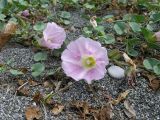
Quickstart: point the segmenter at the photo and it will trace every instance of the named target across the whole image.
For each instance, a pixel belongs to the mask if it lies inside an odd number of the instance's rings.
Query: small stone
[[[116,79],[120,79],[125,77],[125,70],[118,66],[112,66],[108,68],[108,72],[110,76]]]

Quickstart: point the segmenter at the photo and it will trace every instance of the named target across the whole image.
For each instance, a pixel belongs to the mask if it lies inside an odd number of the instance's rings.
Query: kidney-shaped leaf
[[[33,64],[31,68],[32,74],[35,78],[36,77],[40,75],[45,69],[45,68],[44,64],[38,63],[34,64]]]

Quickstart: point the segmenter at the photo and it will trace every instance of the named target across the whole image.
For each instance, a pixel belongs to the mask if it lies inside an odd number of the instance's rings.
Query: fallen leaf
[[[89,114],[89,106],[87,102],[83,101],[73,101],[72,105],[78,109],[83,111],[80,111],[86,115],[87,114]]]
[[[127,97],[130,91],[131,90],[127,90],[124,92],[119,94],[118,98],[116,99],[111,100],[111,102],[113,105],[117,105],[118,104]]]
[[[13,22],[8,22],[5,27],[4,32],[4,33],[9,34],[14,34],[16,32],[17,28],[17,24]]]
[[[20,71],[25,74],[28,72],[27,68],[20,68]]]
[[[37,102],[35,103],[40,103],[43,99],[43,95],[38,91],[32,96],[33,101]]]
[[[133,66],[134,70],[136,70],[136,65],[130,57],[125,53],[123,53],[124,60],[129,64]]]
[[[17,29],[17,25],[15,23],[11,22],[10,22],[6,24],[4,31],[0,32],[0,49],[6,44],[11,37],[13,33],[14,34],[15,33]]]
[[[97,23],[95,19],[96,19],[96,16],[93,16],[90,20],[91,25],[95,28],[96,26],[97,28]]]
[[[43,84],[44,87],[47,88],[51,86],[51,83],[49,81],[45,81]]]
[[[27,107],[25,111],[25,115],[27,120],[35,120],[36,119],[37,120],[41,118],[42,117],[42,113],[38,107],[32,106],[28,106],[30,107]]]
[[[136,112],[133,107],[132,104],[131,106],[127,100],[124,101],[124,105],[125,109],[124,112],[131,120],[131,118],[134,119],[136,118]]]
[[[29,96],[29,89],[24,87],[18,90],[17,91],[17,95],[20,96]]]
[[[90,114],[89,111],[90,113],[90,109],[88,103],[84,101],[73,101],[71,104],[72,107],[78,109],[79,113],[80,111],[80,116],[84,117],[82,118],[85,119],[86,119],[86,115]]]
[[[104,21],[111,23],[115,21],[114,20],[113,18],[109,18]]]
[[[154,79],[152,80],[151,80],[149,85],[152,89],[156,91],[157,90],[160,88],[160,80]]]
[[[159,89],[160,87],[160,81],[155,75],[147,73],[143,73],[143,76],[147,78],[149,82],[149,87],[151,87],[151,89],[155,90],[155,91]]]
[[[39,84],[31,79],[29,81],[29,85],[34,86],[38,85]]]
[[[23,80],[19,79],[18,81],[18,85],[20,85],[20,86],[24,84],[26,82]]]
[[[63,110],[64,108],[64,106],[60,104],[57,104],[53,107],[52,112],[55,116],[56,115],[60,114]]]
[[[136,84],[136,71],[134,66],[129,66],[127,70],[126,71],[126,80],[128,81],[128,85],[134,87]]]
[[[104,106],[100,109],[96,111],[97,112],[93,114],[95,120],[111,120],[113,116],[114,115],[112,111],[113,109],[113,107],[111,103],[108,103],[107,106]],[[93,112],[94,112],[94,111],[93,110]]]

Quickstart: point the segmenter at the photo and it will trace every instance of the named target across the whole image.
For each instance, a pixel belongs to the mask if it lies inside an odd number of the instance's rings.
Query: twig
[[[69,82],[68,85],[58,91],[61,92],[62,92],[66,90],[72,85],[76,83],[77,82]]]
[[[17,93],[17,91],[18,91],[22,88],[29,83],[28,81],[26,82],[19,87],[18,88],[15,93],[15,97]]]
[[[55,91],[58,91],[62,83],[62,81],[59,81],[56,86]]]
[[[44,114],[44,120],[48,120],[46,108],[44,104],[42,103]]]

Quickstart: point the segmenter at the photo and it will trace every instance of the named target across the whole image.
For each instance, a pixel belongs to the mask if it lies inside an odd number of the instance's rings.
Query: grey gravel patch
[[[20,48],[7,48],[0,52],[0,62],[5,63],[7,63],[10,59],[11,61],[12,66],[17,67],[29,67],[33,62],[32,58],[33,54],[33,53],[30,49]]]
[[[24,111],[26,106],[30,105],[31,99],[26,97],[22,97],[16,96],[10,94],[6,94],[0,93],[0,120],[16,120],[16,119],[20,120],[24,120],[25,118]]]
[[[128,89],[130,89],[127,84],[127,81],[123,79],[119,80],[117,80],[110,78],[107,74],[104,79],[98,81],[94,81],[92,85],[95,89],[96,99],[94,97],[93,93],[88,91],[87,87],[88,85],[83,81],[79,81],[74,84],[66,91],[62,93],[58,93],[57,95],[53,97],[53,101],[54,100],[63,104],[66,106],[64,111],[57,116],[54,116],[48,109],[47,111],[47,115],[49,120],[67,120],[70,115],[72,116],[74,120],[79,119],[79,115],[77,115],[74,110],[73,112],[70,108],[70,103],[75,100],[83,101],[87,101],[92,107],[99,107],[106,104],[107,101],[104,94],[108,94],[115,98],[122,92]],[[139,78],[137,80],[137,86],[133,89],[132,89],[127,98],[131,104],[133,104],[135,110],[137,115],[137,120],[159,120],[160,118],[160,91],[156,92],[151,91],[148,87],[147,79]],[[31,102],[31,98],[27,97],[17,96],[14,97],[15,90],[16,88],[12,76],[5,74],[4,75],[0,75],[0,82],[3,86],[2,81],[9,80],[13,82],[3,82],[9,85],[14,86],[13,89],[9,88],[10,92],[5,92],[9,89],[5,88],[0,88],[0,120],[14,120],[18,119],[22,120],[25,119],[24,112],[25,106],[33,104],[29,102]],[[14,58],[14,66],[23,67],[21,66],[28,67],[29,67],[34,63],[33,58],[33,54],[34,54],[31,49],[21,48],[7,48],[2,50],[0,54],[0,61],[5,63],[8,58]],[[114,107],[114,111],[115,115],[113,119],[116,120],[128,120],[127,116],[123,113],[124,106],[122,101],[122,103],[120,103]],[[54,67],[54,65],[59,65],[60,61],[59,60],[54,58],[55,57],[50,57],[48,61],[45,62],[46,66],[50,68]],[[43,93],[50,93],[51,90],[47,90],[41,86],[36,86],[38,87],[33,87],[33,92],[37,91],[37,90],[42,92]],[[57,68],[56,66],[55,69]],[[53,81],[54,83],[54,78]]]
[[[132,104],[133,103],[135,109],[137,114],[137,119],[140,119],[145,120],[143,119],[152,120],[160,120],[160,91],[155,92],[149,89],[148,86],[147,81],[145,79],[141,78],[137,80],[137,84],[138,83],[136,88],[131,93],[128,98],[129,102],[130,100]]]
[[[83,28],[88,22],[89,21],[82,17],[83,13],[82,12],[74,11],[76,12],[72,12],[71,15],[72,24],[77,28]]]

